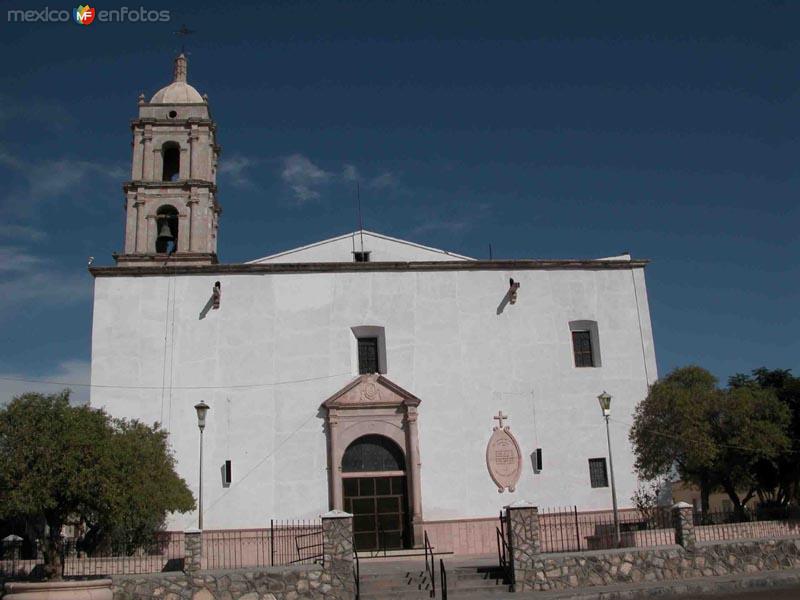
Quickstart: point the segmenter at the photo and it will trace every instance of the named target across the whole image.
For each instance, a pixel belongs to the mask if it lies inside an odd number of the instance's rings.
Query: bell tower
[[[131,181],[124,184],[126,217],[124,253],[114,256],[118,266],[151,266],[173,264],[216,264],[218,220],[221,210],[217,200],[216,175],[218,157],[221,149],[216,142],[216,126],[210,115],[207,98],[187,83],[188,60],[181,53],[175,60],[173,81],[154,95],[148,103],[142,94],[138,102],[139,114],[132,122],[133,142]]]

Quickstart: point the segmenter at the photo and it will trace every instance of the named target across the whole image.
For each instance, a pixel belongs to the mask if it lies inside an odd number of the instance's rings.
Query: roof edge
[[[346,262],[314,263],[246,263],[199,265],[141,266],[124,267],[120,266],[98,267],[90,267],[89,271],[94,277],[176,275],[284,273],[363,272],[406,272],[429,271],[492,270],[508,271],[519,270],[613,270],[643,268],[652,262],[648,259],[615,260],[601,259],[581,259],[537,260],[492,260],[401,262],[368,262],[364,263]]]
[[[309,244],[286,250],[273,254],[248,261],[246,264],[261,264],[261,261],[266,261],[287,255],[359,235],[361,233],[378,238],[414,247],[467,261],[473,261],[477,259],[441,249],[394,237],[367,230],[356,230],[333,237],[318,241]]]

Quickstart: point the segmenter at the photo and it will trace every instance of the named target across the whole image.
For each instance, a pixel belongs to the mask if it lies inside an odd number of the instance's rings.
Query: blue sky
[[[355,229],[352,179],[360,179],[366,228],[472,256],[510,258],[598,257],[625,251],[651,260],[647,280],[660,374],[689,362],[706,366],[720,378],[761,366],[800,370],[798,157],[798,84],[800,4],[789,2],[638,3],[634,2],[304,3],[161,3],[144,7],[170,11],[171,22],[155,24],[8,23],[5,12],[18,8],[42,9],[46,3],[0,2],[0,48],[6,58],[0,74],[0,206],[0,376],[85,382],[90,354],[92,280],[85,269],[88,255],[105,265],[123,244],[123,182],[129,175],[131,121],[140,91],[149,96],[171,80],[172,59],[181,44],[172,33],[184,23],[198,32],[189,38],[189,81],[209,98],[223,148],[219,181],[222,215],[219,252],[222,262],[244,261]],[[0,400],[35,385],[0,380]]]

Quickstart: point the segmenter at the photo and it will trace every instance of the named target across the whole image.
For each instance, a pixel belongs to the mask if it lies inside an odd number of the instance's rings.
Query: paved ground
[[[778,589],[754,591],[708,596],[699,596],[705,599],[726,600],[796,600],[800,599],[800,587],[790,589]],[[698,598],[698,596],[687,595],[679,597],[688,600],[692,598]]]
[[[571,591],[530,594],[532,600],[535,596],[537,600],[642,600],[646,598],[668,598],[678,600],[800,600],[800,570],[785,570],[746,575],[711,577],[668,582],[658,582],[641,585],[619,585],[587,588]],[[528,596],[528,594],[519,594],[515,596]]]

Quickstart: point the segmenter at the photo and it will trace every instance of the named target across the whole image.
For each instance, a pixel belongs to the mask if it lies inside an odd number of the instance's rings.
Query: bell
[[[165,243],[175,240],[168,222],[165,219],[161,224],[159,230],[157,241]]]

